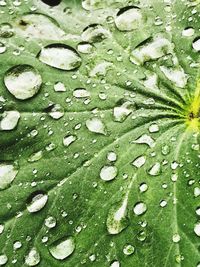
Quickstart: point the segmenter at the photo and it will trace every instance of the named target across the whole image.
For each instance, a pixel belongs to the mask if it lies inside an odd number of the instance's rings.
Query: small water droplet
[[[140,215],[144,214],[147,210],[147,206],[146,205],[144,202],[139,202],[137,203],[136,203],[133,209],[133,210],[136,215]]]
[[[185,28],[182,32],[182,36],[189,37],[193,36],[195,31],[194,30],[193,28],[189,27],[187,28]]]
[[[172,238],[172,239],[174,243],[178,243],[180,240],[181,239],[179,234],[175,233]]]
[[[30,197],[28,201],[27,208],[27,209],[30,213],[34,213],[40,211],[46,204],[48,200],[48,195],[47,195],[42,192],[38,191],[39,192],[34,192]]]
[[[86,121],[86,127],[87,127],[89,131],[96,133],[103,134],[105,135],[106,133],[105,125],[103,123],[99,118],[94,118],[96,117],[89,119]]]
[[[142,167],[145,163],[146,161],[146,157],[144,156],[140,156],[136,158],[132,163],[132,165],[138,168]]]
[[[28,158],[28,162],[35,162],[41,159],[43,155],[43,152],[41,151],[39,151],[34,153]]]
[[[14,34],[13,27],[8,23],[3,23],[1,24],[0,25],[0,37],[5,38],[9,38],[13,36]]]
[[[105,166],[101,169],[100,174],[100,178],[105,181],[110,181],[114,179],[117,175],[118,172],[117,167],[113,166]]]
[[[45,226],[49,228],[54,228],[56,225],[56,220],[53,216],[49,216],[49,217],[45,219]]]
[[[89,93],[86,89],[82,88],[76,88],[73,92],[73,96],[77,98],[85,98],[90,97],[90,91]]]
[[[33,97],[39,90],[42,83],[42,79],[38,71],[33,67],[29,65],[18,65],[14,67],[13,67],[7,71],[4,77],[4,81],[5,85],[8,90],[14,97],[18,99],[23,100]]]
[[[98,24],[91,24],[83,30],[82,36],[82,40],[86,42],[99,42],[106,38],[110,37],[110,32],[102,26]]]
[[[128,244],[124,246],[123,251],[124,254],[130,256],[128,255],[132,255],[135,251],[135,249],[132,245]]]
[[[155,145],[154,139],[152,139],[149,135],[145,134],[142,135],[134,141],[133,142],[133,143],[142,144],[146,144],[150,147],[153,148]]]
[[[3,113],[2,117],[3,117],[1,121],[0,122],[0,130],[4,130],[7,131],[15,129],[17,125],[20,118],[20,113],[17,111],[7,111]]]
[[[63,145],[68,147],[70,145],[74,142],[76,141],[77,137],[74,135],[68,135],[64,137],[63,140]]]
[[[56,84],[55,82],[54,89],[56,92],[65,92],[66,90],[65,85],[61,82],[57,82]]]
[[[161,171],[161,164],[158,162],[157,162],[149,169],[148,173],[153,176],[156,176],[160,175]]]
[[[4,45],[1,41],[0,43],[0,54],[4,54],[2,53],[6,52],[7,48],[6,49],[5,43]]]
[[[192,44],[193,49],[198,52],[200,51],[200,37],[196,37],[198,38],[195,38]]]
[[[112,151],[107,154],[107,159],[112,162],[116,161],[117,160],[117,156],[115,152]]]
[[[93,52],[94,48],[90,43],[84,42],[82,42],[78,44],[77,49],[80,53],[87,54],[89,54]]]
[[[200,222],[197,222],[194,227],[194,231],[196,235],[200,237]]]

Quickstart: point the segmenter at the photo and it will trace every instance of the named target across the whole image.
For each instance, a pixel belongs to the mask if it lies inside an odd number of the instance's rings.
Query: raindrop
[[[103,62],[102,62],[98,64],[90,71],[89,75],[90,77],[101,76],[106,76],[107,71],[113,66],[113,63],[105,61]]]
[[[132,245],[128,244],[124,246],[123,251],[124,254],[130,256],[128,255],[132,255],[135,251],[135,249]]]
[[[16,167],[16,166],[12,165],[14,164],[8,163],[1,163],[0,166],[0,190],[2,190],[6,188],[10,185],[17,175],[18,171]]]
[[[48,195],[43,193],[44,192],[38,191],[36,192],[35,192],[29,197],[28,201],[27,208],[30,213],[34,213],[40,211],[46,204],[48,199]]]
[[[61,82],[57,82],[56,84],[55,82],[54,89],[56,92],[65,92],[66,90],[65,85]]]
[[[131,113],[133,109],[133,105],[129,102],[127,102],[123,103],[121,106],[117,107],[114,107],[113,111],[114,119],[115,121],[119,122],[123,122]]]
[[[35,162],[41,159],[43,155],[43,152],[41,151],[39,151],[34,153],[28,158],[28,162]]]
[[[0,37],[5,38],[9,38],[13,36],[14,34],[13,27],[8,23],[3,23],[1,24],[0,25]]]
[[[200,237],[200,222],[199,222],[195,224],[194,229],[195,234]]]
[[[62,260],[68,257],[72,254],[75,249],[75,245],[74,238],[70,236],[66,239],[62,239],[55,242],[50,246],[49,250],[51,254],[55,259]]]
[[[28,254],[25,258],[25,263],[29,266],[36,266],[40,261],[40,255],[36,249],[37,248],[32,248],[29,252]]]
[[[105,181],[110,181],[114,179],[117,175],[118,172],[117,167],[113,166],[105,166],[101,169],[100,174],[100,178]]]
[[[45,226],[49,228],[54,228],[56,225],[56,220],[53,216],[49,216],[49,217],[45,219]]]
[[[159,126],[157,124],[153,124],[149,126],[149,131],[150,133],[154,133],[159,131]]]
[[[52,67],[63,70],[67,70],[68,71],[76,69],[80,67],[82,61],[81,58],[75,49],[67,45],[63,44],[53,44],[43,47],[38,56],[40,61]]]
[[[0,257],[0,266],[2,266],[6,264],[8,260],[8,258],[5,254],[1,254]]]
[[[174,83],[174,85],[180,88],[184,88],[187,83],[187,80],[188,78],[183,69],[179,67],[180,68],[168,68],[164,66],[160,66],[161,71],[162,71],[167,78],[168,79],[173,83]]]
[[[50,112],[48,112],[49,116],[52,117],[52,118],[57,120],[63,117],[64,115],[64,110],[59,104],[55,104],[54,106],[53,104],[51,108],[50,106]]]
[[[2,234],[4,230],[4,225],[2,224],[0,224],[0,234]]]
[[[193,49],[198,52],[200,51],[200,37],[196,37],[198,38],[195,38],[192,44]]]
[[[161,171],[161,166],[159,162],[157,162],[149,169],[148,173],[153,176],[157,176],[160,175]]]
[[[3,43],[0,42],[0,54],[4,54],[2,53],[6,52],[7,48],[6,47]]]
[[[63,145],[68,147],[70,145],[78,138],[74,135],[68,135],[64,137],[63,140]]]
[[[151,148],[153,148],[155,146],[155,142],[154,141],[149,135],[144,134],[142,135],[134,141],[133,142],[133,143],[142,144],[146,144]]]
[[[89,119],[86,121],[86,127],[87,127],[89,131],[96,133],[102,134],[105,135],[106,133],[105,125],[103,123],[99,118],[94,118],[96,117]]]
[[[110,265],[110,267],[120,267],[120,262],[118,261],[113,261]]]
[[[132,163],[132,165],[138,168],[142,167],[145,163],[146,161],[146,157],[144,156],[140,156],[136,158]]]
[[[76,88],[73,92],[73,96],[77,98],[85,98],[90,97],[90,91],[89,93],[86,89],[82,88]]]
[[[143,202],[139,202],[137,203],[136,203],[133,209],[133,210],[136,215],[141,215],[145,213],[147,209],[147,207],[145,203]]]
[[[194,30],[193,28],[189,27],[187,28],[185,28],[182,32],[182,36],[189,37],[193,36],[195,31]]]
[[[116,18],[115,19],[115,23],[118,30],[123,31],[131,31],[139,28],[143,21],[142,13],[141,12],[139,8],[135,7],[127,7],[120,9],[120,10],[117,14]]]
[[[93,52],[94,47],[89,43],[85,42],[82,42],[78,44],[77,49],[80,53],[87,54],[89,54]]]
[[[5,131],[13,130],[17,125],[20,118],[20,113],[17,111],[7,111],[3,113],[2,117],[3,117],[1,121],[0,122],[0,130],[7,130]]]
[[[83,41],[88,42],[99,42],[106,38],[110,37],[110,33],[107,29],[103,28],[100,24],[91,24],[83,30],[82,37]]]
[[[180,240],[181,239],[179,233],[178,235],[177,233],[173,235],[172,239],[174,243],[178,243]]]
[[[112,162],[116,161],[117,160],[117,156],[115,152],[112,151],[107,154],[107,159]]]
[[[16,98],[22,100],[24,100],[33,97],[39,90],[42,83],[42,79],[41,76],[37,70],[33,67],[29,65],[18,65],[14,67],[13,67],[7,71],[4,77],[4,81],[5,85],[10,93]]]
[[[141,192],[146,192],[148,189],[148,185],[146,183],[142,183],[142,185],[141,183],[139,187],[140,191]]]

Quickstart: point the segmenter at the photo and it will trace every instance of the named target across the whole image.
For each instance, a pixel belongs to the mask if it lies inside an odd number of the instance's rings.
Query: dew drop
[[[168,79],[173,83],[174,83],[174,85],[180,88],[184,88],[186,86],[188,77],[187,76],[182,68],[178,67],[180,68],[168,68],[164,66],[161,66],[160,68],[161,70],[167,78]]]
[[[146,183],[142,183],[142,185],[141,183],[139,187],[140,191],[141,192],[146,192],[148,189],[148,185]]]
[[[6,264],[8,260],[8,258],[5,254],[1,254],[0,257],[0,266],[2,266]]]
[[[185,28],[182,32],[182,36],[186,37],[190,37],[194,35],[194,31],[195,32],[193,28],[189,27],[190,28]]]
[[[96,133],[102,134],[105,135],[106,133],[105,125],[103,123],[99,118],[94,118],[96,117],[89,119],[86,121],[86,127],[87,127],[89,131]]]
[[[195,38],[192,44],[193,49],[198,52],[200,51],[200,37],[196,37],[198,38]]]
[[[49,250],[51,254],[55,259],[62,260],[68,257],[72,254],[75,249],[75,245],[74,238],[70,236],[66,239],[62,239],[57,241],[53,243],[49,249]]]
[[[153,124],[149,126],[149,131],[150,133],[154,133],[159,131],[159,126],[157,124]]]
[[[195,234],[200,237],[200,222],[199,222],[195,224],[194,229]]]
[[[44,207],[46,204],[48,200],[48,195],[47,195],[42,192],[34,192],[31,197],[30,197],[27,205],[27,209],[30,213],[34,213],[39,211],[44,208]]]
[[[68,135],[64,137],[63,140],[63,145],[68,147],[70,145],[74,142],[76,141],[77,137],[74,135]]]
[[[159,162],[157,162],[149,169],[148,173],[152,176],[156,176],[160,175],[161,171],[161,166]]]
[[[134,213],[139,216],[140,215],[144,214],[146,212],[147,208],[146,204],[143,202],[139,202],[137,203],[136,203],[133,209]]]
[[[36,248],[32,248],[29,252],[27,256],[25,258],[25,263],[29,266],[36,266],[40,261],[40,255],[38,251],[37,252]]]
[[[115,152],[112,151],[107,154],[107,159],[112,162],[116,161],[117,160],[117,156]]]
[[[40,61],[52,67],[59,69],[68,71],[76,69],[80,67],[82,61],[81,58],[75,49],[67,45],[61,44],[53,44],[43,47],[38,56]]]
[[[82,36],[82,40],[86,42],[99,42],[106,38],[110,37],[110,32],[106,29],[101,26],[102,25],[96,24],[91,24],[83,30]]]
[[[178,243],[180,240],[181,239],[179,233],[178,235],[177,233],[173,235],[172,239],[174,243]]]
[[[12,182],[15,178],[17,176],[18,172],[17,168],[13,164],[5,163],[1,163],[0,166],[0,190],[2,190],[8,187]]]
[[[138,168],[142,167],[145,163],[146,161],[146,157],[144,156],[140,156],[136,158],[132,163],[132,165]]]
[[[139,144],[146,144],[151,148],[153,148],[155,146],[155,142],[154,141],[149,135],[144,134],[142,135],[137,139],[134,141],[132,142]]]
[[[131,31],[139,28],[139,27],[142,23],[143,19],[142,14],[139,8],[128,7],[124,7],[126,8],[123,8],[118,12],[116,17],[115,20],[115,24],[118,30],[123,31]]]
[[[45,226],[49,228],[54,228],[56,225],[56,220],[53,216],[49,216],[49,217],[45,219]]]
[[[7,111],[3,113],[2,117],[3,117],[1,121],[0,122],[0,130],[4,130],[7,131],[15,129],[17,125],[20,118],[20,113],[17,111]]]
[[[100,178],[105,181],[110,181],[114,179],[117,175],[118,172],[117,167],[113,166],[105,166],[101,169],[100,174]]]
[[[120,267],[120,262],[118,261],[113,261],[110,265],[110,267]]]
[[[3,23],[1,24],[0,25],[0,37],[5,38],[9,38],[13,36],[14,34],[13,27],[8,23]]]
[[[6,52],[7,49],[5,45],[1,42],[0,43],[0,54],[4,54],[2,53]]]
[[[128,255],[132,255],[135,251],[135,249],[132,245],[128,244],[124,246],[123,251],[124,254],[130,256]]]
[[[43,152],[41,151],[39,151],[34,153],[28,158],[28,162],[35,162],[41,159],[43,155]]]
[[[126,102],[124,103],[120,106],[118,107],[114,107],[113,112],[114,120],[118,122],[123,122],[131,113],[133,109],[133,107],[130,102]]]
[[[73,96],[77,98],[85,98],[90,97],[90,91],[89,93],[86,89],[82,88],[76,88],[73,92]]]
[[[78,44],[77,49],[80,53],[87,54],[89,54],[93,52],[94,47],[89,43],[85,42],[82,42]]]
[[[11,94],[16,98],[22,100],[28,99],[34,96],[39,90],[42,83],[42,79],[41,76],[37,70],[33,67],[29,65],[18,65],[14,67],[13,67],[7,71],[4,77],[4,82],[6,87]]]
[[[48,112],[49,116],[56,120],[57,120],[63,117],[64,115],[64,109],[58,104],[56,104],[52,106],[50,112]]]
[[[66,90],[65,85],[61,82],[57,82],[56,84],[55,82],[54,89],[56,92],[65,92]]]

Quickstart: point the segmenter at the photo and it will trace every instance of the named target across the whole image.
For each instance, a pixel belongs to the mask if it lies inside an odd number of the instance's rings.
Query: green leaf
[[[200,236],[200,200],[199,129],[200,83],[198,73],[200,44],[199,23],[200,1],[143,0],[139,1],[117,0],[83,0],[43,1],[37,0],[19,1],[8,1],[0,0],[0,7],[0,166],[0,265],[12,266],[71,267],[85,266],[110,267],[153,267],[200,266],[199,240]]]

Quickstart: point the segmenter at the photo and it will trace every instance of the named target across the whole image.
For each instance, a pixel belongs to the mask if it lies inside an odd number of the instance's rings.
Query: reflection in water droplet
[[[5,254],[1,254],[0,257],[0,266],[2,266],[6,264],[8,260],[8,258]]]
[[[75,135],[67,135],[69,136],[65,136],[63,139],[63,144],[64,146],[68,146],[74,142],[77,138]]]
[[[0,166],[0,190],[2,190],[6,188],[10,185],[17,175],[18,171],[16,167],[12,164],[8,163],[1,163]]]
[[[82,40],[86,42],[99,42],[106,38],[110,37],[110,32],[106,29],[101,26],[102,25],[97,24],[93,24],[91,25],[90,25],[86,28],[84,30],[82,34]]]
[[[113,166],[105,166],[101,169],[100,174],[100,176],[102,180],[106,181],[110,181],[114,179],[117,175],[118,169],[117,171],[117,167]]]
[[[80,66],[82,61],[81,58],[75,49],[67,45],[61,44],[52,44],[42,48],[38,56],[40,61],[52,67],[63,70],[67,70],[68,71],[76,69]]]
[[[41,192],[35,192],[31,198],[30,199],[29,203],[27,205],[27,209],[30,213],[34,213],[40,211],[46,204],[48,199],[48,195],[45,194]]]
[[[153,176],[156,176],[160,174],[161,172],[161,166],[159,162],[157,162],[149,169],[148,173]]]
[[[37,252],[36,248],[32,248],[29,252],[27,256],[25,258],[25,263],[29,266],[36,266],[40,261],[40,255],[38,251]]]
[[[70,236],[66,239],[62,239],[55,242],[50,246],[49,250],[51,254],[55,259],[62,260],[66,258],[72,254],[75,249],[75,245],[74,238]]]
[[[9,38],[13,36],[14,34],[13,27],[8,23],[3,23],[1,24],[0,25],[0,37],[5,38]]]
[[[37,70],[33,67],[29,65],[18,65],[14,67],[13,67],[7,71],[4,77],[4,82],[8,90],[14,97],[18,99],[23,100],[33,97],[39,90],[42,83],[42,79],[40,75]]]
[[[115,204],[109,211],[106,223],[108,232],[111,234],[118,234],[124,230],[128,225],[127,212],[127,205],[128,197],[125,197],[124,201],[119,205],[119,204]]]
[[[86,127],[87,127],[89,131],[96,133],[103,134],[105,135],[106,133],[105,125],[103,123],[99,118],[94,118],[96,117],[89,119],[86,121]]]
[[[17,125],[20,118],[20,113],[17,111],[7,111],[3,113],[2,117],[3,117],[1,121],[0,122],[0,130],[7,130],[5,131],[13,130]]]
[[[126,8],[122,8],[118,13],[115,19],[115,23],[118,30],[123,31],[131,31],[139,28],[139,27],[142,23],[143,20],[142,15],[142,14],[139,8],[127,7]]]
[[[132,255],[135,251],[135,249],[132,245],[128,244],[126,245],[125,245],[123,249],[123,253],[126,255]]]
[[[143,202],[139,202],[137,203],[136,203],[133,209],[133,210],[136,215],[141,215],[145,213],[147,209],[147,207],[145,203]]]

